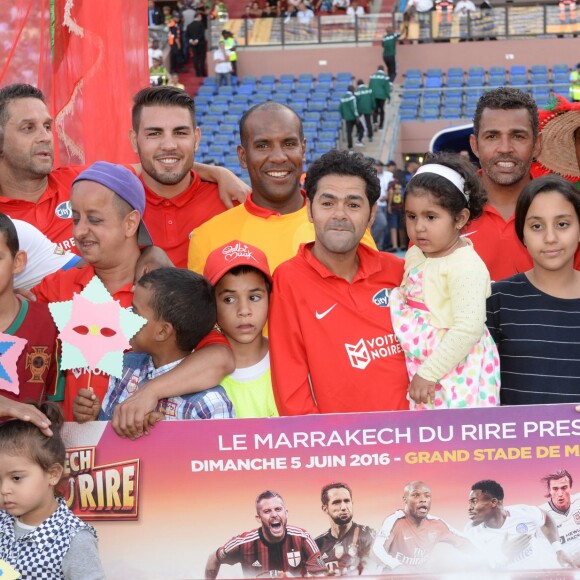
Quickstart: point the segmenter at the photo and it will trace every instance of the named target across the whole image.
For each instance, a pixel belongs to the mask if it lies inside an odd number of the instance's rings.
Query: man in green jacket
[[[373,121],[376,125],[378,119],[378,127],[382,129],[384,124],[384,109],[385,101],[390,99],[390,90],[391,82],[389,78],[385,73],[383,65],[379,65],[377,71],[371,75],[369,85],[375,101],[375,107],[373,113]]]
[[[396,47],[397,41],[400,36],[400,32],[394,32],[391,26],[386,27],[386,33],[382,40],[383,52],[383,59],[387,68],[389,78],[393,83],[397,75],[396,65]]]
[[[372,90],[366,85],[362,79],[357,80],[357,88],[355,92],[356,103],[359,115],[364,116],[369,143],[373,141],[373,124],[371,120],[371,115],[375,108],[375,99]]]
[[[346,126],[348,150],[353,148],[352,135],[353,129],[356,125],[357,131],[357,137],[356,146],[364,147],[362,140],[364,132],[362,124],[359,120],[359,114],[354,93],[355,90],[353,85],[349,85],[347,91],[340,100],[339,110]]]

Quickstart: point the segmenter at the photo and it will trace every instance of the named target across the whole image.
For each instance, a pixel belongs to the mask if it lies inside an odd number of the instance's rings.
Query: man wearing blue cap
[[[114,298],[124,307],[131,307],[136,265],[140,255],[140,245],[151,245],[151,238],[141,218],[145,207],[145,192],[141,182],[128,168],[106,162],[97,162],[84,171],[74,180],[71,193],[74,241],[87,264],[84,268],[60,272],[48,277],[33,290],[39,300],[44,302],[65,301],[71,299],[74,293],[79,293],[96,274]],[[233,370],[233,357],[222,337],[218,334],[213,344],[189,356],[188,369],[197,382],[195,386],[204,389],[218,384],[223,377]],[[63,409],[67,420],[72,420],[72,402],[78,391],[88,385],[89,369],[74,369],[67,373]],[[96,396],[102,400],[108,385],[108,377],[104,375],[93,375],[90,382]],[[204,373],[198,381],[199,375],[194,371],[198,362]]]

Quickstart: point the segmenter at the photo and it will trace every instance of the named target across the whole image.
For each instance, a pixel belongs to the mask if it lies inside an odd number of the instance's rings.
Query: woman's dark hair
[[[34,403],[30,404],[45,414],[51,423],[52,436],[46,436],[33,423],[16,419],[0,423],[0,452],[12,456],[26,456],[36,463],[46,472],[57,463],[64,467],[66,452],[65,446],[60,434],[60,430],[63,424],[64,420],[61,410],[55,403],[46,402],[39,405]]]
[[[557,175],[546,175],[533,180],[526,185],[520,194],[516,205],[515,216],[515,230],[518,238],[523,244],[524,240],[524,229],[526,217],[534,198],[541,193],[555,192],[559,193],[568,201],[572,204],[580,222],[580,193],[572,183]]]
[[[455,154],[443,153],[427,154],[421,167],[425,167],[431,164],[439,164],[447,167],[459,173],[465,182],[463,192],[458,189],[451,181],[434,173],[423,173],[413,176],[407,185],[405,191],[405,196],[409,194],[417,194],[418,189],[426,190],[436,199],[438,204],[455,218],[463,209],[467,208],[470,214],[468,222],[475,219],[481,215],[487,199],[478,178],[475,174],[475,167],[468,161]],[[464,192],[468,195],[469,201],[465,198]]]

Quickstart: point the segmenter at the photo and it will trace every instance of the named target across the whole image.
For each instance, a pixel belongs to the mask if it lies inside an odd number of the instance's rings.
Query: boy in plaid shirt
[[[183,269],[173,268],[161,268],[146,274],[136,283],[133,300],[133,311],[147,320],[147,324],[131,339],[133,351],[125,354],[123,374],[120,379],[111,377],[108,390],[102,403],[89,391],[81,390],[75,399],[74,408],[75,420],[81,422],[94,419],[111,420],[114,407],[126,399],[146,382],[170,370],[195,349],[208,344],[216,333],[209,334],[216,322],[215,300],[212,287],[208,281],[200,275]],[[221,385],[200,392],[160,400],[155,413],[149,415],[149,423],[153,424],[159,420],[228,418],[235,416],[232,404]]]

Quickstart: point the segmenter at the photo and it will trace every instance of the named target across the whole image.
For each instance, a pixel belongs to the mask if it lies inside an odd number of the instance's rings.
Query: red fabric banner
[[[60,164],[87,164],[100,160],[122,163],[133,163],[136,159],[128,140],[132,97],[138,90],[149,84],[147,56],[147,1],[120,2],[116,0],[101,0],[97,2],[89,0],[54,0],[55,25],[54,42],[52,110],[60,147]]]
[[[28,83],[39,87],[44,93],[55,121],[55,130],[59,145],[55,152],[55,166],[73,164],[89,164],[100,159],[123,164],[136,161],[128,139],[128,132],[131,126],[130,112],[133,94],[149,84],[147,56],[147,0],[123,2],[116,0],[54,0],[54,51],[51,55],[51,0],[0,0],[0,47],[0,86],[16,83]]]
[[[35,85],[49,96],[51,88],[50,6],[50,0],[0,0],[0,48],[0,86],[16,83],[27,83]]]

